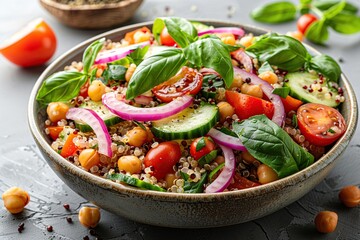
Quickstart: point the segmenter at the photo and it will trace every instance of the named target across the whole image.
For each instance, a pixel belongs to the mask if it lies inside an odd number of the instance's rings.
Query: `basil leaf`
[[[322,44],[329,38],[329,35],[326,22],[324,17],[324,19],[317,21],[313,22],[308,28],[305,33],[306,38],[313,43]]]
[[[267,4],[254,9],[251,13],[251,17],[255,20],[260,22],[269,23],[279,23],[288,21],[293,20],[296,16],[296,7],[293,3],[285,1],[280,1],[282,2],[276,2]]]
[[[210,172],[209,177],[208,177],[210,181],[211,181],[214,176],[218,171],[224,167],[225,163],[222,163],[220,164],[214,169]]]
[[[288,87],[281,87],[277,88],[274,88],[272,92],[274,94],[278,95],[283,98],[286,98],[290,92],[290,88]]]
[[[217,150],[214,150],[209,153],[203,156],[199,159],[198,160],[198,164],[203,167],[206,164],[208,164],[212,162],[217,156]]]
[[[103,72],[102,76],[106,81],[113,80],[125,80],[125,76],[127,69],[127,68],[121,65],[108,65],[108,68]]]
[[[345,13],[341,13],[329,20],[329,26],[335,30],[336,31],[343,34],[353,34],[359,32],[360,32],[360,17],[357,16],[352,14]]]
[[[294,127],[295,128],[299,127],[298,126],[298,120],[296,115],[295,113],[292,117],[292,124]]]
[[[156,40],[160,43],[160,35],[165,25],[170,35],[179,46],[183,48],[189,45],[190,43],[195,41],[197,37],[197,31],[193,24],[185,19],[183,18],[174,17],[170,18],[159,18],[155,19],[153,26],[153,33]]]
[[[233,126],[234,131],[239,137],[244,145],[253,157],[272,168],[278,175],[281,178],[288,176],[308,166],[313,163],[314,157],[302,147],[295,143],[289,135],[281,128],[264,115],[257,115],[238,123],[234,123]]]
[[[165,49],[157,54],[151,56],[142,61],[140,65],[138,65],[129,83],[126,93],[126,99],[132,99],[145,92],[162,83],[166,81],[171,77],[175,75],[186,62],[182,49],[174,48],[168,48],[170,49]]]
[[[305,47],[297,40],[293,38],[288,36],[272,33],[264,35],[258,39],[255,43],[246,49],[246,53],[247,53],[254,58],[256,58],[262,63],[267,61],[269,64],[274,65],[281,69],[286,71],[293,72],[298,70],[303,67],[304,64],[309,55]]]
[[[93,43],[88,46],[84,52],[82,61],[83,63],[83,73],[87,74],[90,68],[94,63],[95,59],[96,59],[97,55],[102,48],[105,41],[105,38],[103,38],[93,42]]]
[[[184,180],[185,180],[183,188],[185,193],[202,193],[204,188],[204,184],[206,183],[207,175],[208,175],[206,171],[203,175],[202,175],[200,180],[197,182],[192,182],[188,181],[189,177],[189,175],[180,171],[180,173]]]
[[[260,74],[268,71],[274,72],[274,71],[270,64],[266,61],[265,61],[258,70],[259,75]]]
[[[128,55],[133,63],[137,65],[139,65],[143,60],[147,52],[148,52],[149,46],[143,46],[145,47],[141,48],[140,47],[136,49]]]
[[[346,2],[347,1],[343,0],[338,3],[334,5],[327,10],[323,12],[323,17],[327,19],[327,20],[331,19],[341,12],[344,8],[346,4]]]
[[[63,102],[68,101],[77,96],[79,92],[82,85],[84,85],[88,78],[88,76],[80,72],[70,71],[62,71],[53,74],[44,81],[41,86],[37,94],[36,98],[39,102],[43,104],[47,104],[53,102]]]
[[[200,151],[200,150],[206,146],[205,138],[203,137],[202,136],[198,142],[197,141],[196,148],[196,152]]]
[[[339,3],[339,1],[337,0],[316,0],[311,4],[315,7],[322,11],[326,11],[327,10],[333,6]],[[343,12],[346,12],[350,14],[356,14],[358,10],[358,8],[354,5],[350,3],[346,2],[344,8],[343,7]]]
[[[233,81],[233,67],[231,62],[230,53],[227,46],[219,39],[209,38],[205,38],[192,43],[184,49],[184,53],[187,60],[192,64],[198,67],[204,67],[211,68],[218,72],[224,80],[226,86],[230,87]]]
[[[238,138],[237,137],[237,136],[234,132],[227,128],[223,127],[220,129],[221,132],[225,134],[230,136]]]
[[[339,79],[341,74],[341,69],[337,62],[334,59],[327,55],[319,55],[314,57],[308,62],[307,62],[305,67],[308,69],[311,69],[316,71],[322,74],[323,75],[331,81],[338,82]]]

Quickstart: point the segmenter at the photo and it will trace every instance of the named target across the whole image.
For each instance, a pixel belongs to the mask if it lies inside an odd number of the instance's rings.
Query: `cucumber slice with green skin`
[[[203,136],[218,122],[219,118],[219,112],[217,106],[206,103],[201,103],[197,110],[192,107],[187,108],[175,115],[164,119],[152,122],[152,131],[154,135],[158,138],[165,140],[187,139],[191,139]]]
[[[90,109],[96,112],[104,121],[104,122],[108,127],[116,124],[122,121],[122,119],[110,112],[110,111],[107,107],[103,105],[101,101],[97,102],[92,101],[88,101],[83,103],[80,107],[83,108]],[[83,122],[79,121],[75,121],[75,125],[77,129],[78,129],[82,132],[88,132],[93,131],[91,127],[87,124]]]
[[[129,185],[137,187],[144,189],[152,190],[156,191],[160,191],[165,192],[166,190],[158,186],[152,184],[130,176],[122,173],[113,173],[115,174],[111,174],[107,175],[107,178],[114,181],[118,181],[123,182]]]
[[[319,80],[320,80],[318,75],[307,72],[292,72],[294,73],[289,73],[284,77],[289,81],[285,81],[284,87],[290,87],[290,94],[291,96],[300,100],[304,102],[317,103],[326,105],[331,107],[335,107],[340,103],[336,101],[336,95],[338,95],[337,91],[332,88],[327,86],[326,81],[324,81],[321,85]],[[315,83],[313,82],[317,82],[321,87],[321,91],[318,89],[313,89],[311,85]],[[328,95],[329,91],[331,96]]]

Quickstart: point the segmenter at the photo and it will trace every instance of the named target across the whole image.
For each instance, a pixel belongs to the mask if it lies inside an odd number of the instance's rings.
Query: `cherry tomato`
[[[313,22],[317,21],[317,17],[315,15],[311,14],[303,14],[297,21],[297,27],[299,31],[303,34],[305,34],[308,28]]]
[[[156,147],[149,150],[145,157],[144,162],[145,167],[149,167],[153,168],[151,175],[159,179],[163,179],[167,173],[171,173],[173,171],[173,167],[179,160],[181,156],[181,151],[180,147],[178,143],[171,141],[166,142],[162,142]]]
[[[288,95],[286,98],[281,98],[281,100],[284,106],[286,114],[287,113],[291,111],[296,111],[303,103],[303,102]]]
[[[234,182],[231,183],[228,187],[228,189],[233,189],[235,188],[240,190],[241,189],[251,188],[253,187],[260,186],[261,184],[257,182],[254,182],[246,178],[241,176],[237,171],[234,176]]]
[[[201,89],[202,84],[203,80],[203,76],[196,70],[187,67],[183,67],[181,71],[176,75],[165,82],[153,88],[153,92],[155,96],[159,99],[164,102],[171,102],[175,98],[182,96],[186,94],[191,94],[196,95]]]
[[[346,129],[346,124],[344,119],[342,115],[335,109],[331,107],[325,105],[313,103],[308,103],[299,107],[297,113],[298,125],[301,132],[309,142],[315,145],[322,146],[326,146],[331,144],[343,135]]]
[[[73,141],[73,139],[78,135],[75,133],[71,133],[67,138],[63,147],[61,150],[60,155],[64,157],[65,158],[72,156],[78,149],[78,148]]]
[[[195,139],[191,144],[190,149],[190,153],[192,157],[196,160],[197,160],[204,156],[205,155],[209,154],[212,151],[216,149],[216,145],[214,143],[210,138],[206,137],[202,137]],[[197,149],[196,151],[197,146],[199,147],[200,146],[201,147],[197,152]],[[200,144],[199,146],[198,146],[198,144]],[[203,145],[202,148],[201,145],[202,145]]]
[[[225,94],[226,99],[230,105],[231,105],[235,108],[235,112],[241,121],[242,120],[247,119],[252,116],[261,114],[265,114],[270,120],[272,118],[274,111],[274,107],[272,103],[263,99],[244,94],[233,91],[226,91]]]
[[[56,49],[57,42],[56,37],[53,31],[49,25],[41,19],[37,19],[32,21],[23,29],[18,32],[4,43],[0,47],[0,53],[10,61],[19,66],[24,67],[36,66],[41,65],[48,61],[53,55]]]
[[[87,81],[80,89],[79,95],[83,97],[84,98],[88,97],[88,90],[90,83],[89,85],[89,81]]]
[[[51,126],[47,127],[47,128],[49,132],[49,136],[50,136],[52,140],[56,140],[58,137],[60,133],[63,129],[63,127],[61,126]]]
[[[169,46],[174,46],[176,43],[173,38],[172,38],[168,32],[167,28],[165,27],[164,27],[160,35],[160,41],[162,45]]]

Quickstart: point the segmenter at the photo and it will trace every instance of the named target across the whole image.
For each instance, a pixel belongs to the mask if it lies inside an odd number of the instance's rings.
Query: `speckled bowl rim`
[[[285,188],[297,185],[314,175],[337,159],[344,151],[348,145],[356,129],[358,117],[358,108],[355,93],[345,75],[341,73],[341,82],[348,95],[347,99],[350,111],[348,122],[348,127],[345,133],[329,151],[320,159],[310,166],[294,174],[271,183],[253,188],[219,193],[203,193],[199,194],[179,193],[161,192],[138,189],[133,187],[116,183],[92,174],[74,165],[55,152],[44,138],[44,134],[36,122],[38,113],[38,109],[35,97],[44,79],[52,72],[56,65],[69,55],[74,54],[80,49],[83,49],[92,42],[100,38],[129,31],[129,30],[147,25],[151,25],[153,21],[130,25],[115,29],[101,34],[91,38],[79,44],[62,55],[51,64],[41,75],[35,84],[31,93],[28,106],[28,121],[31,132],[35,140],[42,149],[54,162],[62,167],[64,171],[67,171],[86,181],[90,182],[102,188],[128,195],[133,196],[171,202],[207,202],[222,201],[232,199],[252,198],[258,196],[278,191]],[[207,19],[192,19],[195,21],[203,22],[212,25],[235,26],[244,27],[252,32],[265,33],[271,31],[249,25],[244,25],[229,21],[222,21]],[[320,52],[305,44],[308,49],[315,54]]]

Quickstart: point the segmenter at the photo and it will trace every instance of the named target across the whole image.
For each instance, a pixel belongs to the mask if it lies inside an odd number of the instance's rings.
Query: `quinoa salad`
[[[338,83],[342,71],[334,59],[326,55],[312,56],[300,41],[291,36],[270,33],[258,36],[237,27],[222,27],[218,28],[176,17],[155,19],[152,29],[143,27],[127,33],[120,42],[107,39],[98,39],[87,47],[80,62],[73,62],[62,71],[49,76],[38,91],[36,99],[46,109],[47,117],[44,130],[51,140],[51,147],[63,157],[85,171],[118,183],[146,190],[186,193],[210,193],[241,190],[269,183],[288,176],[304,169],[323,156],[346,131],[346,122],[337,108],[345,100],[343,90]]]

